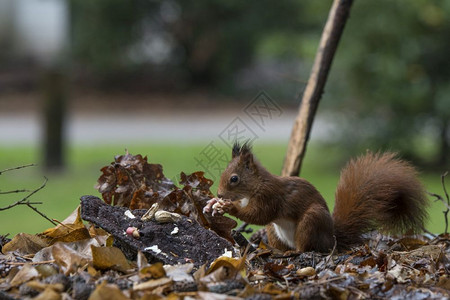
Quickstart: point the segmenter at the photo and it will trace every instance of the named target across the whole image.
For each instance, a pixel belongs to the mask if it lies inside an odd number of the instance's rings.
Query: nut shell
[[[158,210],[160,211],[155,212],[154,217],[156,222],[161,223],[176,222],[180,220],[181,220],[181,215],[174,213],[162,210]]]

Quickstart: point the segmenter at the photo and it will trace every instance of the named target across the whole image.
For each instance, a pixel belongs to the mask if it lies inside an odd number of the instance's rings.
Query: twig
[[[45,187],[48,181],[47,177],[44,176],[44,181],[42,185],[36,189],[32,191],[26,196],[20,200],[14,203],[4,207],[0,207],[0,211],[7,210],[19,205],[25,205],[27,206],[46,219],[54,225],[58,225],[54,222],[43,213],[40,211],[35,207],[32,205],[38,204],[42,204],[42,202],[32,202],[28,200],[30,197]]]
[[[23,189],[21,190],[16,190],[1,192],[0,190],[0,195],[9,194],[16,193],[31,192],[30,190]]]
[[[348,18],[350,10],[353,0],[334,0],[333,4],[330,10],[326,24],[323,30],[320,42],[308,82],[304,91],[299,110],[291,134],[282,171],[282,176],[298,176],[300,171],[302,161],[306,151],[306,146],[309,139],[310,133],[319,102],[321,98],[331,65],[341,36]]]
[[[18,266],[28,264],[35,265],[39,265],[53,263],[56,261],[54,260],[46,260],[48,261],[32,262],[5,262],[5,264],[12,265],[20,265]]]
[[[253,232],[253,228],[247,228],[247,227],[249,224],[245,222],[241,224],[235,231],[239,233],[251,233]]]
[[[422,227],[422,231],[432,236],[434,240],[436,237],[438,236],[434,234],[428,230],[424,227]]]
[[[450,210],[450,205],[446,203],[444,199],[441,195],[429,192],[426,192],[431,196],[432,196],[436,198],[434,201],[436,202],[437,201],[441,201],[444,206],[448,209]]]
[[[325,263],[325,266],[327,266],[332,258],[332,257],[334,254],[336,250],[337,244],[337,240],[335,235],[333,235],[334,240],[334,244],[333,248],[331,252],[328,256]]]
[[[321,285],[325,283],[328,283],[345,279],[345,276],[341,275],[339,275],[339,276],[324,280],[320,280],[316,282],[312,281],[305,282],[303,286],[307,286],[314,285]],[[301,288],[302,286],[298,286]]]
[[[448,171],[445,172],[445,173],[441,175],[441,181],[442,185],[447,201],[447,205],[450,205],[450,200],[449,195],[446,189],[445,182],[445,178],[448,174]]]
[[[445,177],[447,176],[448,172],[445,172],[445,173],[441,175],[441,181],[445,196],[446,196],[447,200],[446,207],[448,208],[444,211],[443,211],[445,218],[445,222],[446,224],[444,233],[447,234],[448,226],[448,214],[450,210],[449,206],[450,202],[449,196],[446,189],[445,184]]]
[[[29,164],[16,167],[4,169],[5,170],[0,171],[0,175],[4,173],[9,171],[16,170],[28,167],[35,166],[37,165],[35,164],[31,163],[33,164]]]
[[[448,228],[448,215],[450,211],[450,198],[445,185],[445,178],[448,174],[448,171],[441,175],[441,182],[446,198],[446,200],[440,195],[433,193],[428,192],[428,194],[436,198],[435,202],[436,201],[441,201],[442,203],[446,208],[447,209],[443,211],[445,222],[445,229],[444,233],[447,234]]]

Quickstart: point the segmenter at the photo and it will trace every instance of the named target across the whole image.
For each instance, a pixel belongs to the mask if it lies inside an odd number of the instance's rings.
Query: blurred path
[[[281,118],[273,119],[263,131],[239,112],[222,114],[198,114],[191,112],[183,114],[169,114],[161,112],[147,115],[141,113],[131,114],[85,115],[69,115],[66,131],[67,136],[71,144],[81,145],[90,144],[113,144],[129,142],[147,143],[152,141],[157,142],[181,142],[185,143],[214,140],[238,117],[263,140],[288,141],[295,114],[291,113],[285,114]],[[29,113],[25,114],[0,114],[0,146],[12,145],[34,145],[38,143],[42,133],[40,118],[37,114]]]
[[[70,110],[65,129],[69,143],[75,145],[117,144],[138,143],[189,143],[208,142],[231,137],[230,133],[246,130],[259,142],[269,142],[273,141],[287,143],[297,111],[297,108],[285,109],[272,113],[267,110],[264,120],[257,116],[253,119],[245,110],[246,104],[235,103],[233,107],[238,109],[219,107],[220,101],[217,106],[195,106],[174,101],[163,107],[131,105],[135,102],[125,101],[122,97],[120,101],[112,102],[94,102],[84,101],[85,106]],[[41,119],[37,107],[15,105],[15,109],[6,109],[0,112],[0,146],[37,145],[42,135]],[[317,119],[313,129],[312,138],[317,139],[326,139],[332,136],[330,123],[323,119]],[[95,107],[90,107],[88,103],[97,103]],[[264,114],[264,107],[258,106]],[[164,98],[157,103],[165,103]]]

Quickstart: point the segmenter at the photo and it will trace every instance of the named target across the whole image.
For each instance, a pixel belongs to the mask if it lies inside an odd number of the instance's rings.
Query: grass
[[[97,179],[100,175],[100,168],[112,162],[115,155],[123,153],[126,146],[132,154],[148,155],[149,162],[162,164],[167,177],[173,179],[177,178],[181,170],[187,173],[203,169],[197,165],[195,158],[199,158],[201,152],[208,143],[195,145],[157,144],[84,146],[71,147],[68,151],[68,166],[66,171],[58,173],[45,173],[39,167],[35,167],[7,172],[0,175],[0,191],[14,190],[26,188],[32,190],[40,186],[44,180],[44,175],[49,179],[45,188],[32,196],[31,200],[44,202],[38,208],[51,218],[62,220],[74,210],[79,203],[80,196],[87,194],[100,196],[94,188]],[[334,202],[334,191],[338,181],[339,171],[347,157],[336,149],[315,145],[311,145],[308,151],[301,175],[315,185],[327,200],[331,210]],[[20,232],[39,233],[53,225],[25,206],[18,206],[8,210],[0,211],[0,234],[8,233],[12,236]],[[18,147],[0,147],[0,170],[30,163],[39,163],[39,153],[38,149],[26,146]],[[261,144],[255,143],[254,152],[259,159],[271,172],[279,174],[287,145],[277,144]],[[430,220],[426,228],[435,233],[440,233],[444,231],[443,205],[434,201],[430,209]],[[428,191],[443,195],[439,174],[423,174],[422,179]],[[22,198],[25,194],[0,195],[0,207],[6,206]],[[229,158],[228,150],[224,147],[219,149],[225,152]],[[211,190],[216,193],[216,183]]]

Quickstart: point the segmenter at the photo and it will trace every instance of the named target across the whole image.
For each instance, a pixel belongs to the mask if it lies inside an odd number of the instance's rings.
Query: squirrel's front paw
[[[227,212],[230,212],[233,208],[233,206],[231,200],[218,198],[213,198],[208,201],[206,206],[203,209],[203,213],[208,213],[212,211],[212,215],[214,216],[218,215],[222,215]]]
[[[216,203],[217,203],[219,199],[217,198],[213,198],[209,200],[208,200],[206,205],[203,209],[203,213],[210,213],[212,209],[213,211],[213,215],[214,213],[214,208],[213,208]]]
[[[233,207],[232,201],[227,199],[218,199],[218,201],[212,206],[213,210],[213,216],[217,214],[222,215],[225,213],[229,213],[232,211]]]

